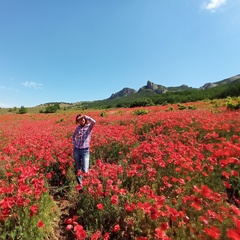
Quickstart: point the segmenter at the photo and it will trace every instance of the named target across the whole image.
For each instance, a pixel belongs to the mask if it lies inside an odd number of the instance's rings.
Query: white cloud
[[[42,84],[40,83],[26,81],[24,82],[20,83],[24,86],[29,88],[40,89],[42,88]]]
[[[204,8],[207,10],[213,11],[218,8],[222,7],[227,1],[228,0],[210,0],[210,2],[204,4]]]

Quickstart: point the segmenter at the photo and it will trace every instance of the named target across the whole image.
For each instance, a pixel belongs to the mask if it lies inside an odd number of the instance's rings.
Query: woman
[[[89,152],[89,150],[91,137],[91,132],[96,122],[94,119],[88,116],[79,114],[76,117],[76,124],[79,124],[78,125],[73,133],[72,138],[74,146],[73,152],[73,156],[75,161],[76,177],[80,187],[79,188],[80,193],[82,190],[82,179],[81,172],[83,173],[87,173],[89,169],[90,150]]]

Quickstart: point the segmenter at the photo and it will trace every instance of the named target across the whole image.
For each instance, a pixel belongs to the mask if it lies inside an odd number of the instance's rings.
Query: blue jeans
[[[87,173],[89,169],[89,160],[90,156],[89,152],[89,148],[80,149],[75,147],[74,146],[73,154],[75,162],[76,177],[78,182],[82,188],[82,176],[78,176],[78,172],[80,171],[84,173]]]

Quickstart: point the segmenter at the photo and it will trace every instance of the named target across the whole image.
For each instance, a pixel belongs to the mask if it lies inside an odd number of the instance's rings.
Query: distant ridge
[[[93,101],[94,102],[98,102],[123,98],[129,96],[136,97],[140,97],[144,96],[142,94],[147,97],[148,96],[154,94],[163,94],[169,92],[179,92],[189,90],[197,89],[201,90],[205,90],[219,86],[229,84],[229,85],[234,82],[238,80],[240,80],[240,74],[233,76],[216,82],[212,82],[206,83],[202,86],[198,88],[189,87],[188,85],[184,84],[183,84],[179,86],[174,86],[168,87],[158,84],[156,84],[148,80],[146,85],[140,88],[138,91],[132,88],[130,88],[126,87],[119,91],[115,93],[111,94],[111,96],[110,97],[106,99]],[[52,102],[41,104],[35,107],[45,107],[50,105],[59,104],[63,107],[69,107],[67,106],[77,105],[81,106],[85,104],[85,105],[91,103],[91,101],[83,101],[79,102],[72,103],[62,102]],[[142,95],[137,95],[140,94]]]
[[[126,87],[119,91],[111,95],[108,99],[113,99],[121,97],[123,97],[136,94],[136,93],[145,92],[149,92],[157,94],[162,94],[168,92],[175,92],[184,91],[190,89],[197,89],[204,90],[222,85],[227,84],[229,84],[239,79],[240,79],[240,74],[239,74],[232,77],[219,81],[210,83],[206,83],[202,86],[198,88],[189,87],[188,85],[184,84],[183,84],[179,86],[168,87],[158,84],[156,84],[148,80],[146,85],[140,88],[138,91],[134,89]]]

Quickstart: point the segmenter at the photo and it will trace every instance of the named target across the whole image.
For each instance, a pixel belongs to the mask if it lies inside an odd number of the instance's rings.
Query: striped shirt
[[[74,146],[79,149],[89,148],[90,146],[91,135],[91,131],[93,128],[96,122],[94,119],[88,116],[86,116],[86,120],[91,123],[88,123],[83,126],[83,127],[79,125],[79,127],[78,125],[73,133],[72,138]]]

